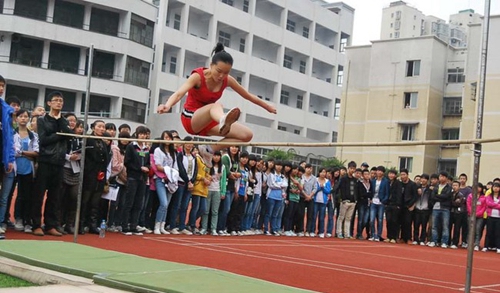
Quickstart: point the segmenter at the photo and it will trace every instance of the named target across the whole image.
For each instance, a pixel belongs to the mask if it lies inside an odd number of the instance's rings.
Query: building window
[[[283,131],[287,131],[287,128],[284,126],[280,125],[279,124],[277,129]]]
[[[287,19],[287,22],[286,29],[292,32],[295,32],[295,27],[296,23],[293,21],[289,19]]]
[[[396,19],[400,19],[401,17],[401,11],[396,11]]]
[[[129,120],[140,123],[144,123],[146,115],[146,104],[124,98],[122,103],[121,118]]]
[[[224,3],[228,5],[233,6],[234,2],[233,0],[222,0],[222,3]]]
[[[302,73],[304,73],[305,75],[306,67],[306,61],[300,60],[299,72]]]
[[[177,64],[177,57],[172,56],[170,59],[170,63],[169,72],[173,74],[177,73],[176,72]]]
[[[340,48],[339,52],[345,52],[345,47],[346,49],[348,39],[344,37],[345,38],[341,38],[340,44]]]
[[[464,69],[462,68],[457,68],[453,69],[448,69],[448,82],[451,83],[464,83],[465,81]]]
[[[282,90],[281,93],[280,100],[280,104],[288,105],[289,99],[289,92],[287,91]]]
[[[242,77],[240,76],[236,76],[236,80],[240,85],[242,82]]]
[[[152,48],[153,41],[154,27],[154,22],[141,17],[134,14],[132,14],[130,29],[129,39]]]
[[[19,64],[35,67],[41,67],[44,44],[42,40],[27,38],[22,36],[18,34],[13,34],[12,39],[9,62]]]
[[[245,48],[246,40],[243,38],[241,38],[240,41],[239,51],[243,53],[245,52]]]
[[[230,45],[230,40],[231,36],[230,34],[225,32],[221,30],[220,32],[219,30],[219,42],[222,43],[225,47],[229,47]]]
[[[248,0],[244,0],[243,3],[243,11],[248,13],[249,9],[249,2]]]
[[[341,102],[342,101],[338,98],[336,98],[335,101],[334,118],[335,120],[339,120],[340,116]]]
[[[458,128],[452,128],[448,129],[442,129],[442,140],[457,140],[459,139],[459,135],[460,129]]]
[[[471,100],[474,101],[476,100],[477,88],[477,82],[472,82],[470,86],[471,86]]]
[[[272,151],[273,150],[269,149],[258,147],[252,147],[251,150],[252,153],[255,154],[256,154],[264,156],[268,153]]]
[[[407,77],[414,76],[419,76],[420,72],[420,60],[412,60],[406,62],[406,75]]]
[[[342,86],[343,82],[343,74],[344,76],[343,66],[338,66],[337,84],[337,86]]]
[[[14,15],[16,15],[43,21],[46,21],[47,14],[48,0],[17,0],[15,2]]]
[[[415,135],[416,125],[412,124],[402,124],[401,127],[401,140],[404,141],[411,141],[415,140]]]
[[[406,169],[410,172],[412,172],[413,158],[414,157],[399,157],[399,170]]]
[[[92,7],[91,12],[91,17],[90,21],[89,30],[100,33],[114,36],[118,36],[119,22],[120,15],[118,13],[106,10],[95,8],[97,7]]]
[[[459,97],[454,97],[450,98],[446,96],[443,100],[443,115],[446,116],[460,116],[462,113],[462,99]]]
[[[332,133],[332,143],[334,143],[338,142],[338,132],[334,131]]]
[[[457,165],[457,160],[439,160],[438,163],[438,172],[445,171],[450,175],[454,177],[455,175],[456,177]]]
[[[91,94],[90,97],[89,106],[89,110],[88,114],[91,116],[106,117],[110,117],[111,102],[111,98],[102,96],[94,95]],[[83,94],[82,99],[81,106],[82,116],[84,113],[86,96]]]
[[[128,56],[127,59],[126,69],[125,76],[125,82],[128,83],[145,88],[148,87],[149,80],[150,64],[141,60]]]
[[[303,29],[302,36],[306,38],[309,38],[309,27],[305,27],[304,25]]]
[[[393,35],[392,34],[391,32],[389,37],[392,38]]]
[[[174,14],[174,29],[179,30],[180,30],[181,20],[181,15],[179,14]]]
[[[54,70],[71,73],[77,74],[79,70],[80,48],[76,47],[68,46],[56,43],[51,43],[50,46],[49,61],[48,68]]]
[[[404,108],[409,109],[413,109],[417,108],[418,100],[418,93],[416,92],[405,92],[404,95]]]
[[[323,116],[328,117],[328,111],[323,111]]]
[[[299,135],[300,135],[301,131],[297,129],[294,129],[294,134]]]
[[[284,62],[283,66],[286,68],[292,69],[293,57],[285,54],[284,57]]]
[[[54,6],[54,14],[53,23],[64,25],[77,28],[82,28],[83,24],[85,6],[67,1],[57,0]]]
[[[301,95],[297,95],[296,108],[301,109],[303,108],[303,96]]]
[[[391,18],[394,18],[394,13],[391,13]]]
[[[400,37],[400,33],[399,32],[395,32],[394,34],[394,38],[396,38],[396,39]]]
[[[390,23],[390,28],[393,28],[393,23]]]
[[[33,88],[21,86],[13,85],[9,84],[6,89],[5,97],[16,96],[21,99],[21,105],[20,105],[22,109],[34,109],[38,105],[37,101],[38,99],[39,91],[37,88]],[[66,96],[64,96],[65,100],[64,99],[63,110],[66,108]],[[47,94],[51,92],[46,91]],[[74,111],[74,107],[73,109],[70,111]]]

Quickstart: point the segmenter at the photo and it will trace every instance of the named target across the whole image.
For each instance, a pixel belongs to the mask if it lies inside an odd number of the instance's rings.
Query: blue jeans
[[[283,226],[282,224],[283,216],[285,208],[285,205],[283,200],[280,206],[277,219],[277,230],[273,230],[275,231],[279,231],[281,230]]]
[[[255,197],[254,201],[256,201],[254,205],[254,212],[252,216],[252,220],[250,223],[251,228],[258,229],[258,223],[261,207],[261,196],[259,195],[255,195]]]
[[[180,230],[185,230],[187,209],[191,198],[191,192],[187,188],[187,184],[185,185],[179,185],[179,186],[176,192],[176,196],[174,202],[175,205],[170,216],[170,229],[177,228]],[[176,225],[177,214],[179,214],[179,223],[180,224]]]
[[[378,239],[382,236],[383,228],[384,205],[380,204],[380,205],[372,203],[369,208],[370,222],[370,228],[372,235],[371,235],[374,239]],[[375,229],[375,219],[377,222],[377,229]]]
[[[245,231],[250,229],[253,222],[255,213],[257,209],[260,204],[260,195],[254,195],[254,197],[253,201],[249,203],[247,201],[245,208],[244,214],[241,226],[241,231]]]
[[[368,205],[366,204],[359,204],[358,211],[357,235],[355,236],[360,237],[364,236],[362,235],[363,230],[368,222],[370,217],[370,209]],[[367,233],[368,235],[368,230]]]
[[[318,234],[324,234],[324,228],[325,216],[326,208],[327,204],[321,203],[316,203],[315,201],[314,206],[314,212],[313,223],[315,223],[317,219],[318,223]],[[314,228],[312,232],[314,233]],[[319,220],[318,218],[319,216]]]
[[[269,224],[270,223],[272,233],[276,232],[279,230],[278,219],[280,209],[283,205],[283,201],[281,200],[277,200],[269,198],[267,200],[267,212],[264,221],[264,232],[268,232]]]
[[[156,178],[155,181],[155,185],[158,197],[160,204],[157,211],[156,218],[155,222],[164,222],[166,221],[167,213],[168,206],[171,200],[172,194],[168,193],[164,183],[162,179],[160,178]]]
[[[217,231],[226,230],[227,218],[228,215],[231,208],[232,200],[233,202],[234,191],[227,191],[225,195],[225,199],[222,202],[221,206],[222,212],[220,209],[217,227]]]
[[[334,215],[334,207],[331,199],[329,200],[328,201],[326,207],[328,212],[328,216],[327,231],[328,234],[332,234],[334,226],[334,219],[333,221]]]
[[[191,210],[189,216],[189,225],[192,229],[196,228],[196,223],[197,219],[201,217],[205,212],[207,208],[206,206],[207,200],[207,198],[202,196],[196,195],[192,195],[192,203]]]
[[[5,219],[5,214],[6,214],[8,198],[13,185],[15,176],[15,172],[13,171],[9,173],[5,173],[5,172],[6,171],[2,170],[3,175],[2,186],[0,193],[0,223],[3,223]]]
[[[432,239],[431,241],[436,243],[438,238],[438,232],[439,228],[437,227],[442,227],[442,233],[441,242],[444,244],[448,244],[449,238],[449,227],[450,211],[448,210],[433,210],[432,213]]]

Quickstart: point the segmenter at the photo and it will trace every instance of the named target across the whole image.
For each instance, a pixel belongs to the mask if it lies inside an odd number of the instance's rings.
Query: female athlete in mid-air
[[[174,93],[169,98],[165,104],[159,105],[157,112],[161,114],[169,112],[172,107],[181,100],[184,95],[188,93],[187,99],[181,114],[181,121],[186,131],[190,134],[204,136],[220,136],[225,137],[220,141],[229,142],[247,142],[251,140],[253,136],[252,132],[248,127],[236,122],[240,115],[240,108],[233,108],[224,114],[223,105],[217,102],[223,94],[224,90],[228,86],[245,99],[267,110],[268,112],[276,114],[276,109],[273,105],[269,104],[250,93],[237,82],[229,73],[233,64],[233,59],[231,55],[224,51],[224,46],[219,42],[214,49],[211,63],[209,68],[198,68],[193,70],[191,75],[183,85]],[[211,159],[213,152],[227,147],[215,145],[213,146],[205,145],[199,147],[200,154],[204,159],[205,163],[211,164]]]

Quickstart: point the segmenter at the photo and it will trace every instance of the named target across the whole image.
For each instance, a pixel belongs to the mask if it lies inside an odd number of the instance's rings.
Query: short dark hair
[[[461,177],[465,177],[467,181],[468,177],[465,173],[461,173],[459,176],[459,179]]]
[[[239,158],[249,158],[249,153],[246,151],[241,151],[239,156],[241,157]]]
[[[312,165],[310,163],[306,163],[305,168],[312,168]]]
[[[493,182],[497,182],[500,181],[500,178],[496,177],[498,178],[493,179]]]
[[[305,171],[305,169],[301,166],[299,164],[298,168],[299,172],[300,172],[304,173]]]
[[[361,172],[364,171],[360,168],[356,168],[355,172]]]
[[[356,162],[352,161],[351,160],[348,164],[348,168],[356,168],[357,166]]]
[[[423,179],[425,179],[429,180],[430,179],[428,174],[424,173],[421,175],[422,180]]]
[[[5,85],[6,81],[5,78],[1,75],[0,76],[0,82],[4,83]]]
[[[19,105],[21,105],[21,103],[20,99],[16,96],[10,96],[6,98],[5,102],[9,105],[11,105],[13,103]]]
[[[370,173],[370,170],[366,169],[364,169],[363,171],[362,169],[362,174],[366,173]]]
[[[70,117],[75,117],[76,120],[77,118],[77,117],[74,113],[71,112],[67,113],[63,116],[67,119]]]
[[[401,169],[399,173],[404,173],[409,174],[409,173],[408,169],[404,168],[402,169]]]
[[[120,133],[123,128],[127,128],[131,130],[131,129],[130,125],[129,125],[125,123],[123,124],[121,124],[118,129]]]
[[[50,92],[47,96],[47,101],[53,100],[52,99],[52,98],[58,96],[56,97],[60,97],[64,99],[64,97],[62,93],[58,91],[52,91],[54,92]]]
[[[430,175],[430,179],[438,179],[439,178],[438,174],[434,173]]]
[[[372,171],[376,171],[379,169],[375,166],[374,166],[369,170]]]
[[[16,115],[19,116],[25,113],[27,113],[28,117],[30,117],[30,114],[28,110],[24,109],[20,109],[17,113]]]
[[[398,173],[399,172],[395,169],[389,169],[388,171],[389,175],[391,173],[397,175]]]
[[[146,134],[148,133],[148,129],[144,126],[138,126],[135,131],[135,133],[136,135],[141,134]]]
[[[452,184],[456,184],[455,183],[459,185],[460,185],[460,182],[456,180],[454,180],[453,179]]]
[[[375,169],[377,169],[377,171],[381,171],[385,173],[386,172],[386,168],[383,166],[379,166]]]
[[[113,123],[106,123],[105,125],[105,129],[107,130],[111,129],[116,131],[116,125]]]
[[[449,173],[445,171],[441,171],[440,173],[439,171],[439,176],[443,176],[447,178],[449,177]]]

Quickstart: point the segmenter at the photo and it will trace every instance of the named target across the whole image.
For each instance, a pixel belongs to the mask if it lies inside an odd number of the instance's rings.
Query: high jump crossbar
[[[179,140],[173,141],[149,139],[141,139],[140,141],[152,143],[170,143],[174,142],[176,144],[202,144],[211,145],[234,146],[234,145],[243,146],[294,147],[388,147],[409,146],[432,145],[451,145],[474,144],[483,144],[500,142],[500,138],[489,138],[485,139],[470,139],[448,140],[428,140],[392,142],[336,142],[328,143],[324,142],[314,143],[288,142],[233,142],[205,141],[183,141]],[[107,137],[87,135],[80,135],[64,133],[57,133],[57,135],[82,138],[130,141],[136,141],[139,139],[133,138],[127,138]]]

